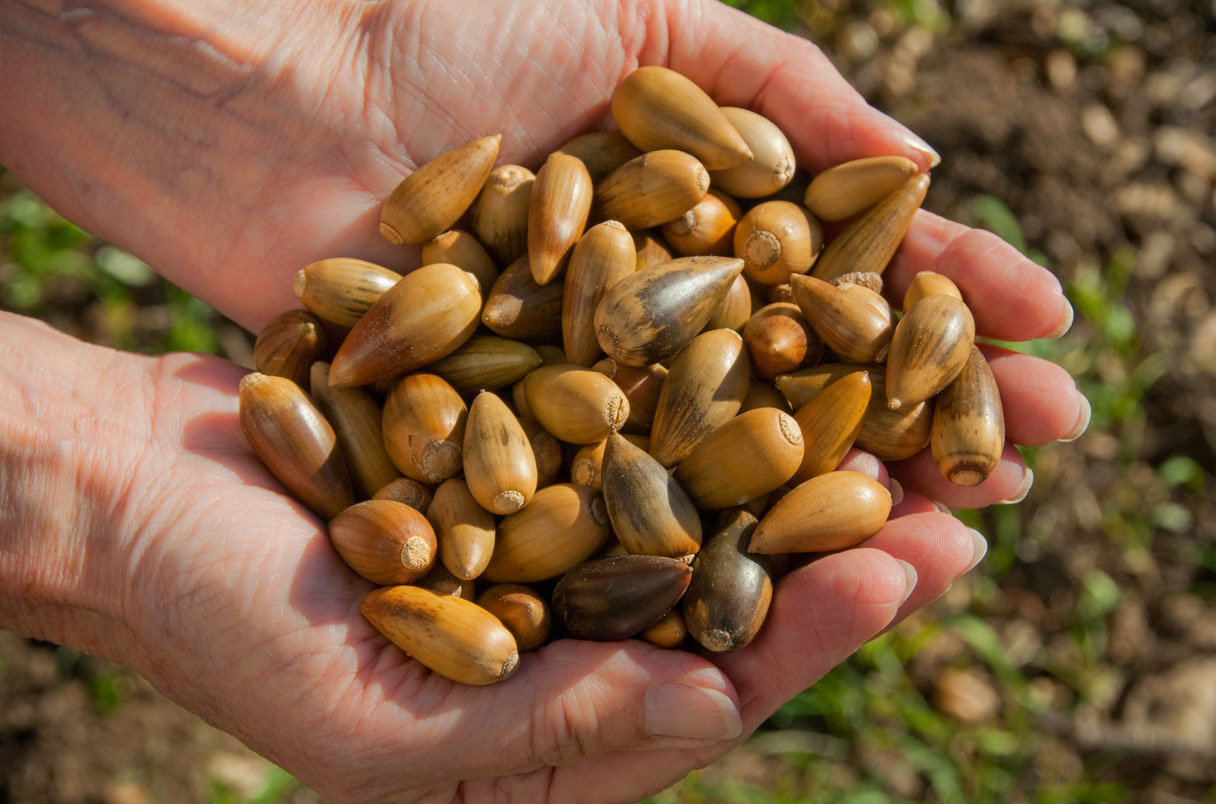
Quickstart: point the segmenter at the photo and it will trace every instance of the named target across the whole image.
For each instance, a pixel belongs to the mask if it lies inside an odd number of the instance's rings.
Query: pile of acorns
[[[602,641],[640,636],[668,648],[694,641],[710,651],[734,650],[752,641],[764,621],[782,554],[845,550],[878,531],[893,505],[888,489],[864,474],[836,469],[853,444],[885,460],[900,460],[930,446],[944,477],[964,485],[979,483],[996,467],[1004,441],[1001,403],[989,366],[974,345],[973,319],[952,282],[932,273],[918,275],[897,317],[881,293],[881,275],[926,193],[929,178],[901,156],[844,163],[800,182],[789,142],[773,123],[748,109],[720,108],[690,80],[662,67],[643,67],[625,78],[611,101],[619,131],[584,133],[554,152],[535,174],[519,165],[496,165],[500,136],[486,137],[437,157],[406,178],[383,204],[381,233],[394,244],[422,244],[422,267],[403,275],[358,259],[330,258],[302,268],[294,288],[304,307],[278,316],[257,338],[254,371],[240,383],[240,418],[246,437],[268,468],[298,499],[327,521],[331,544],[353,570],[379,586],[361,604],[366,619],[418,661],[450,679],[469,684],[493,683],[514,673],[519,655],[557,635]],[[349,327],[328,364],[325,331]],[[843,222],[826,247],[820,220]]]

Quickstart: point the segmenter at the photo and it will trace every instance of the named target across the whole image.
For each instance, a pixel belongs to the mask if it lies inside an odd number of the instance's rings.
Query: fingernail
[[[908,600],[915,589],[918,581],[918,574],[914,566],[908,562],[900,559],[896,559],[903,568],[906,576],[906,588],[903,597],[900,602],[901,605]]]
[[[905,130],[901,138],[904,143],[914,150],[924,155],[928,161],[927,168],[932,169],[941,163],[941,155],[934,149],[923,139],[909,130]]]
[[[1070,442],[1075,440],[1087,431],[1092,415],[1092,408],[1090,403],[1084,395],[1080,395],[1081,404],[1077,422],[1069,434],[1059,440],[1062,442]]]
[[[1034,472],[1027,466],[1024,471],[1024,477],[1023,482],[1018,492],[1011,498],[999,501],[1000,503],[1009,504],[1019,503],[1027,496],[1033,484]]]
[[[975,568],[985,556],[988,550],[988,543],[982,534],[978,531],[974,529],[968,528],[968,531],[971,536],[973,543],[973,555],[970,563],[964,571],[964,574]]]
[[[898,505],[904,499],[904,492],[900,483],[893,478],[889,478],[889,490],[892,506]]]
[[[740,715],[734,703],[723,693],[702,687],[673,682],[656,685],[649,690],[645,699],[645,727],[648,735],[655,737],[673,737],[714,741],[732,739],[742,734],[742,725]]]
[[[1065,314],[1060,324],[1046,337],[1051,339],[1058,338],[1062,336],[1069,331],[1074,321],[1075,312],[1070,302],[1065,299]]]
[[[940,512],[947,514],[951,514],[951,509],[944,503],[939,501],[933,500],[932,503],[936,509]]]

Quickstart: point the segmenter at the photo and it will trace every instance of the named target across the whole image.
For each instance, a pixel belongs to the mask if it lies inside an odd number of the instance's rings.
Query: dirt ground
[[[1212,496],[1216,446],[1216,123],[1216,2],[1149,0],[1068,3],[1037,0],[883,4],[827,0],[798,5],[802,23],[867,97],[921,134],[942,154],[925,207],[1016,239],[1060,276],[1078,310],[1078,323],[1055,357],[1083,380],[1095,408],[1092,430],[1077,443],[1035,451],[1036,487],[1019,509],[1012,536],[1008,517],[986,515],[982,522],[1011,548],[981,614],[997,628],[1013,664],[1036,650],[1076,652],[1077,610],[1101,592],[1084,584],[1099,574],[1118,586],[1118,603],[1096,615],[1103,639],[1090,681],[1110,687],[1076,707],[1076,693],[1043,673],[1024,673],[1044,700],[1057,701],[1061,714],[1038,724],[1052,735],[1052,762],[1135,791],[1134,802],[1216,802],[1216,499]],[[144,681],[95,659],[0,632],[0,803],[123,804],[249,800],[316,801],[239,745],[158,696]],[[947,683],[942,672],[960,653],[942,645],[908,665],[927,695],[962,718],[995,682],[965,666]],[[971,606],[964,588],[939,602],[928,616]],[[736,773],[745,759],[721,762],[717,774]],[[931,801],[925,787],[911,787],[908,798]],[[1114,759],[1096,767],[1088,760],[1103,750]],[[893,8],[922,9],[911,21]],[[961,688],[962,704],[942,697]]]

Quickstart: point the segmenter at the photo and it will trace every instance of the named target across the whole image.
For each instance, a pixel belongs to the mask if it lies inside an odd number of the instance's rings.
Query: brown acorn
[[[930,399],[954,379],[966,363],[974,342],[975,326],[971,312],[961,300],[945,294],[935,294],[922,298],[900,320],[894,331],[886,369],[886,389],[888,406],[896,411],[906,404],[913,404]]]
[[[571,569],[559,581],[553,592],[553,612],[568,633],[575,638],[599,641],[618,641],[637,634],[656,622],[679,602],[691,579],[691,568],[680,559],[657,556],[626,555],[605,557],[585,562]]]
[[[641,154],[638,148],[631,143],[618,131],[595,131],[577,135],[566,142],[557,150],[561,153],[576,157],[583,162],[595,184],[618,168]]]
[[[793,410],[797,410],[809,402],[830,384],[849,374],[859,371],[869,371],[876,368],[879,374],[883,373],[879,365],[855,363],[822,363],[777,376],[773,382],[789,403]]]
[[[508,515],[524,507],[535,493],[537,485],[537,466],[530,442],[518,420],[505,403],[491,391],[481,391],[469,406],[463,441],[463,465],[466,482],[474,498],[487,510],[499,515]]]
[[[754,206],[740,219],[733,236],[734,253],[745,261],[744,274],[753,281],[769,285],[789,282],[791,275],[807,273],[823,248],[824,237],[821,225],[809,212],[800,206],[786,201],[767,201]]]
[[[665,241],[681,256],[711,255],[722,256],[732,256],[734,230],[742,212],[737,202],[726,194],[711,187],[697,203],[677,217],[662,224],[661,230]]]
[[[292,288],[302,304],[321,319],[346,327],[352,327],[375,301],[403,277],[400,273],[361,259],[336,257],[325,259],[307,265],[297,273]]]
[[[870,401],[872,390],[869,372],[863,370],[850,373],[831,383],[822,391],[795,412],[794,417],[802,433],[805,446],[803,458],[791,481],[796,484],[836,469],[857,438]]]
[[[667,245],[660,237],[649,231],[635,231],[631,233],[637,255],[636,260],[636,270],[640,271],[672,260],[675,256]]]
[[[791,281],[795,299],[805,318],[827,347],[833,351],[842,361],[867,363],[881,360],[889,347],[894,327],[889,303],[880,295],[862,285],[835,286],[811,276],[793,275]]]
[[[462,684],[485,685],[504,680],[515,672],[519,659],[516,643],[511,634],[494,615],[472,602],[452,595],[440,595],[417,586],[399,585],[376,589],[366,595],[360,605],[361,613],[377,630],[418,662],[445,678]]]
[[[462,395],[468,395],[483,390],[497,391],[513,383],[541,364],[541,357],[535,349],[520,341],[493,335],[483,335],[473,336],[454,352],[428,366],[428,371],[441,377]]]
[[[240,380],[238,401],[240,425],[248,443],[270,472],[307,507],[324,519],[330,519],[354,503],[347,467],[332,427],[299,386],[285,378],[251,372]]]
[[[703,199],[709,188],[709,176],[703,165],[694,157],[682,151],[665,149],[645,153],[622,166],[599,182],[595,188],[594,201],[601,217],[618,221],[630,229],[642,229],[657,226],[680,217]]]
[[[561,334],[563,285],[559,283],[537,284],[527,257],[521,257],[505,269],[498,277],[486,298],[480,319],[489,329],[501,336],[522,341],[551,341],[559,339]]]
[[[629,415],[621,428],[621,432],[647,433],[650,431],[662,385],[668,372],[667,368],[660,364],[639,367],[621,365],[611,358],[606,358],[591,366],[595,370],[601,372],[614,381],[629,401]]]
[[[405,376],[393,386],[386,398],[381,419],[383,440],[390,458],[403,474],[424,483],[436,484],[458,473],[462,466],[462,446],[468,410],[461,396],[445,381],[436,375],[419,373]]]
[[[751,552],[765,554],[802,552],[819,552],[843,549],[858,544],[878,531],[886,520],[891,508],[891,497],[887,489],[867,475],[849,471],[833,471],[813,478],[797,486],[775,503],[760,520],[753,533],[747,549]]]
[[[604,295],[595,313],[596,336],[606,355],[625,365],[641,366],[659,363],[683,349],[703,328],[743,268],[743,260],[721,257],[683,257],[628,275],[612,286]]]
[[[596,339],[594,319],[595,311],[604,293],[619,280],[635,271],[636,257],[632,238],[623,225],[616,221],[606,221],[590,228],[573,248],[565,277],[561,315],[562,341],[565,351],[566,362],[586,366],[592,365],[603,353]]]
[[[328,532],[331,543],[345,562],[363,578],[382,586],[412,582],[426,574],[434,562],[437,544],[434,531],[425,517],[413,507],[391,500],[365,500],[347,508],[329,523]]]
[[[736,416],[706,435],[675,469],[674,477],[702,510],[717,510],[739,505],[771,491],[789,480],[802,462],[804,447],[803,434],[793,416],[774,408],[761,408]]]
[[[527,253],[528,220],[531,194],[536,176],[529,168],[518,165],[508,164],[496,166],[490,173],[470,211],[470,221],[474,233],[498,265],[508,265]]]
[[[455,578],[471,581],[481,575],[491,559],[496,541],[496,524],[494,516],[477,502],[463,478],[454,477],[446,480],[437,487],[426,515],[436,534],[440,561]]]
[[[758,376],[770,380],[781,374],[790,373],[806,363],[814,364],[819,360],[823,349],[820,338],[806,321],[799,307],[790,303],[776,303],[765,306],[753,314],[742,329],[742,336],[747,347],[752,367]]]
[[[381,424],[382,416],[380,404],[368,390],[360,388],[340,389],[331,387],[329,383],[329,363],[317,362],[312,365],[310,377],[310,391],[312,398],[334,429],[356,488],[364,499],[373,496],[376,491],[401,476],[384,447]]]
[[[927,174],[918,174],[858,218],[828,244],[816,264],[813,273],[816,278],[828,281],[848,272],[865,272],[882,273],[905,235],[913,217],[920,206],[928,190],[929,179]]]
[[[629,413],[629,401],[616,385],[601,373],[579,366],[566,364],[542,366],[532,371],[521,381],[529,412],[545,429],[561,440],[573,444],[586,444],[601,441],[617,431],[627,420]]]
[[[659,462],[617,433],[608,439],[602,465],[602,486],[605,506],[617,537],[630,553],[651,555],[680,556],[696,552],[701,542],[701,524],[698,512],[688,495]]]
[[[588,488],[561,482],[539,489],[528,506],[505,518],[499,523],[493,555],[483,574],[488,581],[529,583],[556,577],[593,555],[606,543],[612,531],[602,497]]]
[[[412,478],[398,477],[379,489],[373,494],[372,499],[388,499],[406,504],[414,508],[425,516],[433,499],[433,493],[429,487]]]
[[[652,625],[646,628],[637,635],[641,639],[659,647],[670,649],[678,648],[684,641],[688,634],[681,611],[677,608],[673,608]]]
[[[705,326],[706,330],[723,328],[742,331],[747,322],[757,309],[751,288],[744,275],[740,274],[735,279],[727,293],[711,315]]]
[[[254,363],[256,370],[264,374],[285,377],[303,388],[308,388],[310,368],[315,361],[322,359],[328,348],[328,341],[320,319],[308,310],[288,310],[276,316],[258,333],[253,350]]]
[[[706,649],[717,652],[735,650],[749,644],[759,632],[766,618],[771,600],[773,587],[768,557],[748,553],[748,545],[757,524],[757,518],[743,509],[735,509],[724,513],[715,530],[693,562],[691,583],[681,603],[685,623],[691,636]]]
[[[496,616],[513,635],[520,651],[534,650],[544,644],[548,638],[551,627],[550,606],[546,600],[529,587],[518,584],[495,584],[484,591],[477,599],[477,604]]]
[[[973,345],[967,362],[961,372],[935,399],[930,444],[935,461],[943,477],[960,486],[974,486],[984,481],[997,467],[1003,450],[1005,438],[1004,418],[999,389],[987,361],[978,348]]]
[[[539,286],[547,285],[563,268],[571,250],[583,233],[590,213],[594,190],[591,178],[581,159],[559,152],[551,154],[537,173],[530,200],[528,224],[528,261],[533,279]]]
[[[928,295],[939,294],[949,295],[962,300],[961,292],[952,280],[945,276],[931,271],[920,271],[915,274],[906,291],[903,299],[901,308],[906,314],[916,302]]]
[[[727,422],[737,414],[750,383],[750,365],[741,336],[732,330],[710,330],[697,336],[672,362],[659,395],[651,430],[650,453],[665,467],[673,466],[684,458],[706,434]]]
[[[330,381],[336,388],[352,387],[392,378],[414,370],[453,352],[469,338],[477,327],[482,301],[473,276],[455,265],[438,263],[419,268],[404,277],[378,299],[355,325],[340,347],[331,364]]]
[[[741,404],[739,413],[761,408],[774,408],[787,413],[791,411],[790,405],[777,387],[771,383],[754,376],[749,384],[747,393]]]
[[[426,589],[440,595],[450,595],[471,601],[475,599],[476,590],[474,581],[461,579],[452,574],[440,561],[436,561],[429,572],[421,578],[415,581],[411,585]]]
[[[582,446],[575,454],[570,467],[571,482],[587,487],[597,492],[602,492],[602,468],[604,454],[608,443],[606,438],[604,441]],[[646,436],[631,434],[623,434],[624,438],[632,444],[643,450],[647,448],[648,440]]]
[[[392,244],[420,244],[449,229],[471,205],[484,185],[497,157],[502,135],[491,135],[444,153],[419,167],[396,186],[381,209],[380,234]]]
[[[929,401],[903,406],[897,410],[890,409],[887,403],[885,372],[878,366],[870,370],[872,390],[870,401],[855,443],[860,448],[873,454],[881,460],[888,461],[901,460],[910,457],[929,445],[932,422],[932,405]]]
[[[708,169],[715,170],[734,168],[751,161],[753,154],[740,134],[731,124],[716,103],[691,80],[677,72],[661,66],[646,66],[633,70],[618,86],[611,100],[612,115],[624,136],[644,152],[665,149],[680,149],[696,156]]]
[[[740,134],[753,154],[753,159],[737,168],[710,171],[713,185],[738,198],[763,198],[779,192],[789,184],[794,177],[796,169],[795,155],[787,138],[776,124],[753,111],[738,107],[722,107],[722,112]]]
[[[534,455],[537,468],[537,488],[549,485],[554,482],[562,471],[564,459],[562,443],[533,418],[522,415],[519,420],[529,441]]]
[[[804,201],[806,207],[822,220],[841,221],[869,208],[900,188],[918,172],[917,164],[903,156],[879,156],[859,159],[843,163],[827,169],[815,176],[806,190]]]
[[[474,276],[477,281],[479,293],[484,298],[492,287],[499,273],[498,269],[488,252],[475,236],[463,230],[450,229],[421,244],[421,264],[446,263],[456,265]]]

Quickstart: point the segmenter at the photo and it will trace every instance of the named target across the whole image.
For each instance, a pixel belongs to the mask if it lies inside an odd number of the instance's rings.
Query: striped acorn
[[[916,302],[928,295],[939,294],[949,295],[962,300],[962,295],[956,284],[946,276],[930,271],[919,271],[914,276],[905,292],[901,308],[906,314]]]
[[[722,112],[742,137],[753,154],[752,160],[735,168],[711,171],[711,184],[738,198],[763,198],[779,192],[791,182],[796,172],[796,159],[789,141],[777,125],[756,112],[738,107],[722,107]]]
[[[481,391],[469,406],[463,440],[463,466],[465,478],[472,496],[487,510],[499,515],[508,515],[524,507],[537,489],[537,466],[531,444],[522,426],[506,404],[493,392]]]
[[[345,562],[363,578],[382,586],[412,582],[426,574],[434,563],[437,547],[435,534],[429,522],[419,511],[403,503],[385,499],[358,502],[343,511],[329,523],[328,532],[331,543]]]
[[[761,378],[768,379],[793,371],[805,364],[816,364],[822,355],[823,345],[819,337],[807,322],[798,305],[789,303],[773,303],[765,306],[751,315],[742,329],[742,334],[754,372]]]
[[[709,176],[703,165],[691,154],[675,150],[656,150],[635,158],[601,180],[595,187],[594,199],[599,215],[605,219],[617,220],[629,229],[642,229],[657,226],[678,218],[699,203],[709,190]]]
[[[886,520],[891,509],[891,496],[887,489],[869,476],[857,472],[836,470],[813,478],[795,487],[777,501],[761,519],[753,533],[747,549],[751,552],[765,554],[840,550],[856,545],[878,531]]]
[[[385,400],[381,421],[384,444],[389,456],[404,475],[424,483],[436,484],[458,473],[462,466],[462,447],[468,408],[455,389],[437,375],[420,373],[405,376],[392,387]]]
[[[755,516],[742,509],[734,509],[723,514],[714,532],[694,559],[691,583],[681,602],[684,621],[690,635],[706,649],[717,652],[736,650],[750,643],[759,632],[766,618],[772,597],[773,586],[768,557],[749,553],[748,545],[758,522]]]
[[[580,159],[556,151],[549,156],[546,162],[537,173],[530,199],[528,223],[528,262],[533,279],[539,285],[545,286],[560,273],[573,246],[583,234],[590,212],[594,191],[591,178]]]
[[[971,312],[960,299],[944,294],[934,294],[922,298],[901,318],[894,331],[886,367],[886,393],[888,406],[894,410],[930,399],[952,381],[966,364],[974,342],[975,326]]]
[[[454,577],[463,580],[474,580],[483,573],[493,554],[496,538],[496,522],[494,516],[477,502],[464,478],[454,477],[446,480],[437,487],[426,515],[436,534],[440,561]]]
[[[930,443],[931,451],[940,472],[950,482],[963,486],[974,486],[984,481],[997,467],[1003,450],[1005,438],[1004,418],[999,389],[987,361],[978,348],[973,345],[963,370],[935,399]]]
[[[468,144],[446,152],[422,165],[398,184],[381,208],[380,234],[392,244],[420,244],[448,230],[464,213],[478,196],[498,156],[502,136],[497,134],[478,139]]]
[[[843,163],[824,170],[813,178],[806,190],[804,201],[806,207],[822,220],[840,221],[864,211],[899,189],[918,172],[917,164],[903,156],[879,156],[863,158]]]
[[[308,264],[296,274],[292,288],[302,304],[321,319],[346,327],[352,327],[375,301],[403,277],[400,273],[370,262],[353,258],[335,257]]]
[[[617,641],[634,636],[656,622],[677,604],[691,581],[691,567],[680,559],[649,555],[627,555],[600,558],[585,562],[569,570],[556,585],[553,595],[553,613],[572,637],[595,641]]]
[[[850,373],[829,384],[819,393],[795,412],[794,417],[802,433],[805,446],[803,458],[792,479],[796,484],[836,469],[859,435],[872,393],[869,371],[859,370]]]
[[[460,394],[467,395],[483,390],[496,391],[510,385],[541,364],[541,358],[536,349],[520,341],[499,336],[482,334],[473,336],[454,352],[428,366],[428,371],[443,378]]]
[[[562,482],[539,489],[528,506],[499,522],[493,555],[482,576],[489,581],[527,583],[556,577],[595,554],[611,536],[611,525],[601,496],[588,488]]]
[[[881,295],[861,285],[836,286],[811,276],[795,275],[790,278],[796,302],[808,322],[826,346],[844,361],[866,363],[879,361],[884,358],[889,347],[894,327],[889,303]]]
[[[702,535],[699,514],[692,501],[680,485],[658,461],[617,433],[608,439],[602,465],[601,480],[605,506],[614,531],[618,539],[630,553],[669,556],[682,556],[699,550]]]
[[[289,310],[274,317],[258,334],[253,349],[254,365],[258,372],[287,378],[304,388],[308,387],[310,369],[314,361],[322,359],[328,348],[328,340],[319,318],[308,310]]]
[[[813,273],[816,278],[827,281],[850,272],[865,272],[882,273],[905,235],[928,190],[929,179],[927,174],[917,174],[852,223],[826,246],[816,264]]]
[[[362,498],[372,497],[379,489],[401,476],[387,452],[383,442],[381,406],[372,393],[364,388],[338,389],[329,385],[329,363],[317,362],[312,365],[310,375],[310,392],[314,402],[334,428],[352,479]]]

